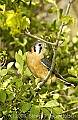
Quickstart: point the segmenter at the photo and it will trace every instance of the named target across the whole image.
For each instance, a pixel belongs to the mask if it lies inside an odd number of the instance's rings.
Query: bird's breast
[[[42,54],[30,53],[30,51],[27,55],[27,65],[30,70],[35,77],[39,77],[43,79],[45,78],[48,72],[47,68],[39,61],[44,57]]]

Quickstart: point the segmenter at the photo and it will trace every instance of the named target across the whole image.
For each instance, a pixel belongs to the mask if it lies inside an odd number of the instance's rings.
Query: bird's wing
[[[57,78],[61,79],[61,81],[68,85],[70,85],[74,86],[74,85],[70,83],[58,73],[57,73],[55,69],[52,73],[53,75],[54,73]],[[43,58],[40,60],[43,65],[49,70],[50,70],[51,66],[51,65],[48,59],[47,58]]]
[[[51,65],[48,59],[46,58],[42,58],[40,61],[43,65],[49,69],[50,69]]]

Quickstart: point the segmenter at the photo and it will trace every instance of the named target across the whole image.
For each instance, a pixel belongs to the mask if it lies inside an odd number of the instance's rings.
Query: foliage
[[[78,110],[76,110],[72,112],[72,109],[78,105],[78,85],[77,87],[78,82],[78,31],[76,35],[76,36],[71,39],[70,37],[70,33],[71,29],[70,27],[74,22],[75,24],[75,20],[76,19],[71,16],[64,16],[63,13],[63,9],[58,8],[58,5],[57,5],[55,0],[44,0],[44,4],[38,1],[33,0],[0,0],[0,120],[7,120],[5,119],[12,120],[40,120],[38,119],[49,120],[53,119],[56,120],[61,120],[78,119]],[[40,80],[39,78],[34,78],[32,74],[27,67],[26,60],[27,52],[30,48],[31,44],[35,41],[36,41],[33,37],[32,39],[24,34],[25,30],[28,29],[31,33],[43,38],[51,42],[55,42],[55,41],[57,37],[57,33],[59,32],[60,24],[62,22],[67,25],[63,28],[59,42],[60,46],[58,47],[56,61],[56,65],[55,67],[59,74],[60,72],[68,81],[73,83],[76,87],[74,88],[71,86],[69,87],[63,83],[53,77],[52,79],[52,83],[49,85],[45,84],[42,88],[38,93],[37,96],[35,91],[34,90]],[[57,19],[53,19],[50,23],[45,22],[43,18],[41,21],[40,12],[41,8],[44,12],[43,5],[53,4],[54,8],[51,7],[47,12],[47,14],[55,13],[56,11],[57,15]],[[46,56],[50,61],[52,58],[53,54],[53,50],[52,50],[50,45],[48,45],[48,49],[46,52]],[[31,102],[29,99],[30,99],[31,94],[34,94],[34,97]],[[69,110],[68,112],[66,111]]]

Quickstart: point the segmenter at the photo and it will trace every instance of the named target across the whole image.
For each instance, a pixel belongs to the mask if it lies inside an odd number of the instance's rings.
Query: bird
[[[48,73],[51,67],[51,64],[47,58],[45,58],[44,54],[45,54],[47,46],[46,47],[46,43],[39,41],[38,41],[34,43],[33,44],[30,50],[27,54],[27,65],[29,69],[36,79],[37,78],[42,78],[40,79],[44,80]],[[63,77],[58,73],[56,71],[55,69],[52,73],[51,77],[50,77],[48,80],[49,85],[51,82],[51,78],[52,77],[54,76],[55,77],[61,79],[61,81],[65,82],[67,84],[71,85],[71,83],[70,83]]]

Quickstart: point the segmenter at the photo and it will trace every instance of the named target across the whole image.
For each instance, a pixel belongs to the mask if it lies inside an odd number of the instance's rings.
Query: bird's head
[[[42,42],[35,42],[31,48],[31,52],[36,52],[34,53],[41,54],[41,53],[44,54],[46,50],[46,47],[47,49],[46,43]]]

